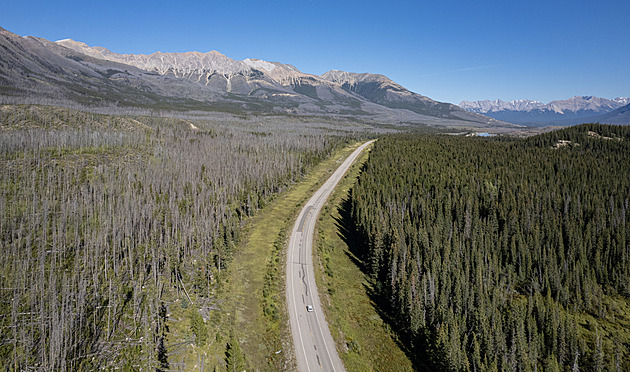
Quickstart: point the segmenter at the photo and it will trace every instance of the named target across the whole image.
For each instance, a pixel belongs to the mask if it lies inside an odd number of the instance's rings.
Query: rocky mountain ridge
[[[619,124],[626,125],[630,125],[630,103],[626,105],[605,114],[592,117],[592,122],[604,123]]]
[[[262,72],[266,75],[281,82],[289,77],[308,76],[293,66],[275,62],[269,62],[257,59],[247,59],[240,61],[234,60],[217,51],[212,51],[204,53],[194,51],[181,53],[172,53],[156,52],[149,55],[141,54],[119,54],[102,47],[91,47],[84,43],[70,39],[55,41],[58,44],[81,53],[97,58],[131,65],[143,70],[157,73],[161,75],[173,75],[177,77],[184,78],[210,85],[212,77],[216,75],[221,75],[227,79],[237,76],[247,76],[256,75],[257,71]]]
[[[510,101],[494,100],[472,101],[462,101],[459,106],[469,111],[488,115],[497,119],[518,123],[528,123],[549,124],[556,123],[565,124],[576,123],[608,113],[630,103],[630,97],[619,97],[612,99],[590,96],[577,96],[564,100],[556,100],[546,104],[541,102],[527,99]]]
[[[239,115],[260,114],[311,116],[390,124],[466,127],[510,127],[511,125],[480,114],[469,112],[449,103],[438,102],[410,91],[382,75],[366,73],[353,73],[333,70],[321,76],[305,73],[291,65],[254,59],[234,60],[216,51],[206,52],[131,54],[119,54],[102,47],[95,47],[68,39],[53,42],[37,37],[23,37],[0,29],[0,102],[66,104],[76,102],[91,107],[138,107],[151,110],[188,110],[222,112]]]
[[[194,52],[182,53],[166,53],[158,52],[148,55],[118,54],[101,47],[91,47],[86,44],[67,39],[56,43],[74,50],[94,57],[132,65],[138,68],[163,75],[171,75],[183,78],[209,86],[224,88],[226,92],[266,98],[280,94],[289,97],[296,93],[320,102],[341,101],[356,107],[358,103],[353,101],[364,101],[393,109],[404,109],[418,114],[449,119],[489,123],[487,117],[473,116],[451,104],[438,102],[410,91],[383,75],[367,73],[354,73],[332,69],[320,76],[304,73],[291,65],[257,59],[234,60],[216,51],[205,53]],[[365,104],[361,103],[363,109]]]

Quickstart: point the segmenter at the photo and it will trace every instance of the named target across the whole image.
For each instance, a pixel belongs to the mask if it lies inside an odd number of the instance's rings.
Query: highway
[[[314,229],[321,209],[337,184],[341,179],[361,152],[374,141],[369,141],[357,148],[339,167],[333,174],[306,204],[299,214],[290,236],[287,254],[287,272],[286,291],[290,325],[292,333],[299,371],[345,371],[329,329],[322,309],[313,271],[312,246]],[[308,305],[312,306],[312,311],[307,311]]]

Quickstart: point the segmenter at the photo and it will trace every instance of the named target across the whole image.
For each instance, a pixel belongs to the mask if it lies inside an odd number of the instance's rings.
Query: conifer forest
[[[356,234],[354,248],[374,284],[377,301],[387,314],[417,368],[421,370],[476,371],[630,371],[630,209],[630,127],[585,124],[523,139],[487,138],[465,138],[452,136],[392,136],[378,140],[351,193],[349,214]]]

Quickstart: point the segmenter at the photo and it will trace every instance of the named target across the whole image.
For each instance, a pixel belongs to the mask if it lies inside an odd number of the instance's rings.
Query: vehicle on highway
[[[313,312],[314,310],[312,305],[307,305],[306,308],[307,312]]]

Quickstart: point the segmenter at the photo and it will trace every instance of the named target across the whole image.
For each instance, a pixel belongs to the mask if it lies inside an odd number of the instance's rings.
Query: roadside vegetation
[[[374,290],[368,276],[362,270],[357,258],[350,249],[352,236],[345,225],[350,190],[356,181],[363,164],[367,161],[369,154],[367,149],[358,159],[341,181],[322,210],[317,227],[316,248],[314,252],[316,281],[330,330],[344,365],[348,371],[412,371],[412,365],[395,333],[390,327],[373,298]]]
[[[215,323],[217,327],[216,333],[222,340],[233,337],[239,341],[248,366],[256,370],[296,370],[292,346],[292,338],[288,324],[288,314],[286,314],[285,292],[286,242],[295,218],[303,205],[340,164],[359,144],[352,143],[339,149],[312,169],[300,182],[296,183],[252,217],[244,227],[242,241],[235,253],[217,299],[221,304],[221,319]],[[207,352],[213,355],[217,366],[223,366],[224,349],[219,348]]]

